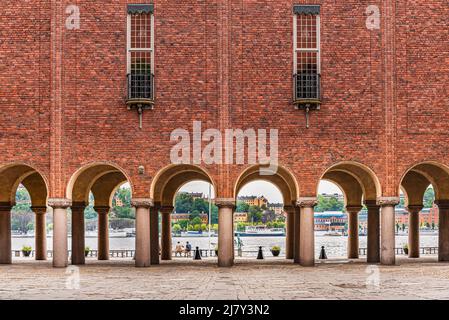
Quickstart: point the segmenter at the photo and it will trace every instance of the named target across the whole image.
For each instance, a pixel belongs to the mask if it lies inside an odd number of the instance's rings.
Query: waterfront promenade
[[[317,263],[317,268],[304,268],[283,259],[272,258],[261,261],[242,259],[237,258],[235,268],[217,268],[215,259],[205,259],[198,261],[179,259],[148,268],[134,268],[133,260],[115,259],[103,263],[89,258],[86,265],[64,269],[52,269],[50,261],[40,262],[17,259],[13,265],[0,265],[0,299],[197,299],[380,299],[449,299],[449,263],[436,263],[436,257],[428,257],[412,260],[397,256],[397,266],[378,266],[368,265],[363,261],[330,260],[323,263]]]

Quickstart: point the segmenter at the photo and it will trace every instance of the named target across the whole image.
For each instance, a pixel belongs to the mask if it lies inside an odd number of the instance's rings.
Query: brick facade
[[[156,100],[154,110],[144,112],[142,130],[138,128],[138,113],[126,110],[126,4],[145,1],[33,1],[2,2],[0,26],[0,117],[1,147],[0,164],[25,163],[38,170],[46,180],[50,198],[64,198],[69,180],[76,171],[89,163],[106,162],[120,168],[130,180],[135,198],[149,198],[151,184],[160,170],[170,164],[170,133],[178,127],[191,131],[193,121],[202,120],[204,130],[208,128],[270,128],[279,129],[280,142],[279,151],[280,164],[291,172],[298,183],[300,196],[315,196],[320,178],[329,167],[341,161],[355,161],[371,169],[379,179],[383,196],[397,196],[401,179],[407,170],[417,163],[430,160],[449,166],[449,156],[447,127],[449,98],[448,27],[448,9],[446,0],[308,1],[228,1],[178,1],[154,0]],[[295,109],[292,103],[292,7],[298,3],[321,4],[322,98],[321,110],[310,113],[310,128],[306,129],[304,112]],[[213,178],[218,198],[233,198],[236,181],[247,165],[210,165],[200,164]],[[81,27],[78,31],[64,28],[65,9],[70,3],[80,6]],[[380,31],[366,29],[366,7],[377,4],[381,13]],[[144,174],[139,174],[139,166],[144,166]]]

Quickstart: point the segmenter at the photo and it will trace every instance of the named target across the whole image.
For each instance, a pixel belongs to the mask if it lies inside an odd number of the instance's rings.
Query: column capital
[[[400,198],[398,197],[380,197],[378,198],[377,199],[377,205],[378,205],[382,207],[387,206],[395,206],[399,204],[400,202]]]
[[[94,206],[93,208],[97,213],[98,214],[108,214],[111,209],[111,207],[109,206]]]
[[[11,210],[13,206],[14,205],[9,202],[0,202],[0,212],[4,212],[8,211],[7,212],[11,211]]]
[[[149,208],[154,206],[154,204],[153,199],[149,198],[134,198],[131,200],[131,204],[133,207],[140,208]]]
[[[423,209],[423,205],[408,205],[406,208],[406,210],[410,213],[418,213]]]
[[[70,199],[62,198],[49,198],[47,202],[49,204],[47,205],[51,207],[54,209],[56,208],[61,209],[65,209],[71,206],[72,205],[72,201]]]
[[[160,208],[159,209],[162,214],[169,214],[173,212],[174,208],[174,206],[160,206]]]
[[[360,205],[347,205],[349,206],[345,206],[347,207],[345,208],[348,213],[352,212],[356,212],[357,213],[361,211],[363,207]]]
[[[297,206],[291,205],[284,205],[284,211],[288,213],[286,214],[295,214],[295,207]]]
[[[216,198],[214,201],[215,205],[219,207],[220,208],[235,208],[236,206],[236,202],[234,198]]]
[[[364,204],[367,208],[368,209],[372,208],[373,209],[377,209],[381,206],[377,203],[377,200],[366,200],[365,199]]]
[[[317,198],[315,197],[301,197],[303,198],[299,198],[296,203],[297,205],[298,206],[302,208],[307,207],[315,207],[317,204]]]
[[[440,209],[449,209],[449,200],[435,200],[434,202],[438,207]]]
[[[46,214],[47,210],[47,206],[31,206],[31,210],[36,214]]]

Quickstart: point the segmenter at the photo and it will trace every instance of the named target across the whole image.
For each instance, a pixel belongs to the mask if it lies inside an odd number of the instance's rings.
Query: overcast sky
[[[256,181],[249,183],[242,188],[238,196],[251,196],[249,195],[261,196],[263,195],[271,203],[276,203],[283,202],[282,196],[279,190],[272,184],[268,182],[262,181]],[[207,195],[209,192],[209,184],[205,182],[199,181],[195,181],[187,184],[182,187],[179,191],[190,192],[201,192]],[[338,187],[331,183],[326,181],[321,181],[319,188],[319,193],[342,193]],[[216,197],[215,196],[212,189],[212,198]]]

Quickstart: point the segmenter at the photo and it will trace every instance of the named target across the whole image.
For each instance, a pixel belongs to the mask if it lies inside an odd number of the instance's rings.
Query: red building
[[[220,217],[219,266],[230,266],[233,262],[233,211],[238,193],[245,184],[260,178],[274,183],[282,193],[290,227],[287,244],[287,257],[292,257],[294,233],[301,233],[301,264],[312,265],[314,260],[313,213],[320,178],[333,181],[342,187],[353,214],[365,203],[374,218],[381,209],[385,224],[381,231],[376,218],[367,224],[387,240],[395,225],[394,207],[399,201],[399,188],[404,188],[412,205],[422,205],[421,189],[434,182],[440,211],[449,209],[449,137],[447,133],[449,93],[447,0],[409,1],[378,0],[374,1],[346,0],[206,1],[142,0],[106,1],[31,0],[27,1],[0,1],[0,34],[0,127],[0,186],[0,234],[0,263],[11,263],[8,219],[18,184],[23,184],[30,193],[37,220],[37,257],[43,259],[46,253],[45,237],[41,236],[47,205],[54,210],[54,266],[67,266],[67,209],[72,210],[72,263],[84,264],[84,245],[83,212],[91,190],[99,216],[101,244],[99,258],[108,259],[107,226],[111,195],[121,183],[128,182],[132,190],[132,203],[136,210],[137,241],[136,266],[147,266],[159,258],[155,224],[161,211],[163,225],[168,226],[174,196],[181,186],[195,179],[213,183]],[[236,156],[218,152],[206,154],[213,136],[222,141],[228,129],[257,134],[258,145],[267,147],[266,155],[278,155],[270,163],[277,169],[264,176],[260,170],[267,161],[260,154],[256,161],[233,161]],[[383,246],[382,264],[394,264],[394,241],[389,240]],[[254,140],[243,139],[231,149],[248,155],[255,146]],[[169,255],[169,227],[162,227],[162,259]],[[380,261],[379,239],[374,239],[367,260]],[[183,136],[188,143],[187,152],[173,152]],[[301,210],[306,219],[295,225],[292,217]]]

